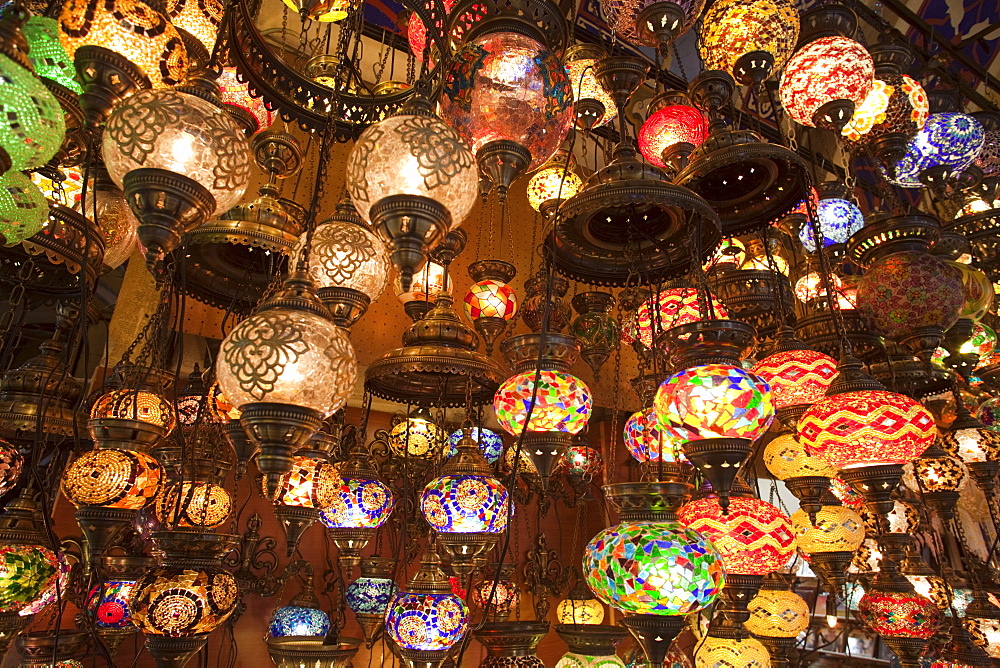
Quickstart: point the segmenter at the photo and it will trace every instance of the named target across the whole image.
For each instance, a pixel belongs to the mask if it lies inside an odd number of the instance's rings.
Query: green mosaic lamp
[[[75,78],[76,71],[59,37],[58,20],[41,16],[31,16],[22,28],[22,32],[27,40],[29,49],[28,58],[37,76],[52,80],[78,95],[84,91]]]
[[[10,171],[0,176],[0,240],[5,246],[18,243],[33,236],[42,229],[48,220],[49,208],[44,195],[28,176],[16,171]]]
[[[34,74],[27,56],[27,43],[20,29],[28,17],[23,8],[16,4],[6,11],[0,23],[0,98],[3,102],[3,113],[0,117],[0,172],[19,171],[41,167],[49,161],[60,147],[66,130],[63,110],[54,96]]]

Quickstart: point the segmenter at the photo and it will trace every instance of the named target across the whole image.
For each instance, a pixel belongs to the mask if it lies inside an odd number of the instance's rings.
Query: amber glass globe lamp
[[[702,18],[703,27],[699,34],[698,46],[706,70],[722,70],[730,73],[741,84],[760,83],[773,73],[780,70],[791,56],[799,34],[799,15],[794,3],[789,0],[727,0],[713,3]]]
[[[581,579],[570,591],[566,598],[559,603],[556,610],[556,617],[560,624],[574,624],[599,625],[604,621],[605,613],[603,605],[593,595]]]
[[[394,426],[389,432],[388,443],[394,454],[400,457],[409,457],[419,459],[433,459],[439,455],[448,437],[446,431],[436,424],[427,409],[419,408],[411,412],[409,416]]]

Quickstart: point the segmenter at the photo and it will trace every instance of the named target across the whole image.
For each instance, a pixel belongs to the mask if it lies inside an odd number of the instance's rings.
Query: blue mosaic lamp
[[[377,557],[366,557],[361,562],[361,576],[346,588],[345,597],[347,605],[355,614],[364,634],[366,646],[370,649],[381,636],[383,632],[387,606],[397,593],[398,588],[392,577],[396,561],[392,559]]]
[[[476,427],[472,429],[472,438],[477,442],[478,446],[489,464],[493,464],[499,459],[503,451],[504,444],[501,436],[488,429]],[[463,430],[459,429],[450,434],[448,439],[449,447],[445,458],[453,457],[457,452],[458,444],[463,435]]]
[[[394,507],[394,498],[390,488],[380,479],[365,445],[350,432],[344,438],[354,438],[340,473],[344,483],[332,504],[321,511],[320,518],[327,528],[328,535],[339,551],[339,560],[348,575],[360,562],[360,552],[389,517]]]
[[[425,663],[432,659],[443,660],[447,654],[463,637],[468,630],[469,612],[465,602],[452,592],[449,580],[440,567],[440,559],[435,545],[431,545],[422,557],[420,570],[411,578],[404,591],[397,593],[389,603],[385,623],[386,633],[398,647],[403,659]]]
[[[824,247],[846,243],[849,237],[864,226],[864,217],[858,206],[848,199],[840,197],[827,197],[819,200],[816,213]],[[807,251],[811,253],[816,251],[813,225],[808,220],[803,223],[799,232],[799,239]]]
[[[505,487],[493,474],[472,436],[471,423],[463,427],[463,436],[457,447],[457,453],[443,466],[442,475],[432,480],[424,489],[421,499],[421,512],[436,533],[438,542],[452,556],[452,568],[459,577],[463,578],[485,563],[484,556],[495,544],[499,535],[506,529],[509,509],[509,496]]]
[[[290,636],[321,637],[326,636],[330,629],[330,619],[327,613],[321,609],[314,592],[313,577],[310,571],[304,575],[304,582],[302,591],[290,601],[289,605],[281,607],[275,610],[270,620],[268,630],[269,636],[274,638]]]
[[[895,164],[895,174],[888,174],[889,180],[899,186],[910,188],[923,187],[945,175],[961,172],[977,158],[985,142],[985,130],[979,121],[970,115],[956,112],[940,112],[930,116],[922,129],[909,140],[906,155]]]

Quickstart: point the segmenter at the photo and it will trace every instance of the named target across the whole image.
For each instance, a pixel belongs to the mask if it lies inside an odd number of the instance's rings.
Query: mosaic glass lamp
[[[708,125],[704,114],[697,108],[689,105],[668,103],[651,107],[651,112],[641,127],[638,134],[638,146],[641,153],[647,161],[661,168],[668,168],[664,155],[680,143],[690,145],[688,152],[701,145],[708,135]]]
[[[0,165],[4,168],[0,173],[11,171],[15,172],[40,167],[47,163],[61,146],[66,129],[64,113],[55,97],[33,73],[29,65],[16,62],[6,55],[0,54],[0,94],[4,101],[4,111],[0,127]]]
[[[166,0],[166,14],[174,27],[183,30],[192,35],[203,45],[208,52],[212,51],[215,45],[223,14],[223,3],[219,0]]]
[[[592,409],[591,391],[582,380],[566,372],[542,369],[535,392],[535,370],[516,374],[505,381],[496,392],[494,399],[494,409],[500,425],[509,435],[518,436],[524,428],[527,420],[527,410],[534,395],[535,402],[527,428],[530,432],[565,432],[571,434],[577,433],[585,427]]]
[[[62,492],[76,507],[91,506],[137,510],[152,502],[159,492],[163,475],[162,469],[156,459],[143,452],[113,449],[101,449],[83,453],[67,467],[62,480]]]
[[[182,528],[197,528],[212,529],[221,526],[229,517],[232,507],[232,500],[228,491],[222,486],[205,482],[177,481],[167,485],[156,499],[155,508],[156,517],[163,525]]]
[[[276,609],[270,619],[268,626],[268,633],[270,637],[301,636],[325,637],[330,629],[330,616],[320,608],[313,589],[313,576],[307,571],[305,575],[302,591],[291,600],[288,605]]]
[[[803,477],[815,477],[832,478],[837,474],[837,469],[823,459],[807,454],[805,448],[796,438],[794,434],[780,434],[768,443],[763,452],[763,458],[766,468],[779,480],[785,480]]]
[[[800,24],[798,11],[792,0],[727,0],[711,4],[702,19],[703,28],[699,32],[698,48],[706,70],[722,70],[730,73],[740,84],[758,83],[769,77],[771,73],[782,69],[792,54],[798,38]]]
[[[540,212],[547,217],[552,214],[562,201],[569,199],[578,193],[584,186],[583,181],[574,169],[575,165],[570,155],[564,151],[560,150],[530,178],[527,186],[528,202],[533,209]]]
[[[849,38],[835,35],[814,40],[797,51],[788,62],[781,77],[779,92],[781,104],[793,120],[808,127],[821,127],[840,130],[851,118],[856,108],[861,106],[872,87],[874,79],[874,61],[864,46]]]
[[[502,437],[494,432],[486,428],[474,427],[472,430],[472,438],[476,441],[479,448],[483,455],[490,464],[495,463],[502,455],[504,446]],[[448,459],[457,453],[457,447],[459,442],[463,436],[463,429],[458,429],[449,435],[448,440],[448,450],[445,455]]]
[[[600,625],[604,621],[605,613],[603,605],[594,596],[581,579],[570,591],[566,598],[559,603],[556,610],[556,617],[560,624]]]
[[[634,458],[641,463],[656,462],[661,459],[665,462],[685,461],[686,459],[680,448],[681,442],[680,437],[673,431],[660,424],[656,416],[655,409],[651,407],[636,412],[627,420],[624,429],[623,441]]]
[[[709,635],[700,643],[695,656],[695,668],[711,668],[719,666],[726,666],[732,668],[768,668],[770,664],[770,655],[767,649],[759,640],[749,637],[725,638]]]
[[[796,593],[785,588],[770,588],[766,583],[757,596],[747,605],[751,616],[745,623],[746,629],[756,636],[768,637],[795,638],[810,625],[810,610],[805,600]]]
[[[30,16],[21,29],[27,41],[29,48],[28,58],[37,76],[52,80],[75,93],[80,94],[83,90],[76,78],[75,68],[60,39],[58,21],[52,18],[41,16]]]
[[[613,99],[600,83],[594,73],[594,65],[607,54],[602,48],[591,44],[577,44],[567,48],[563,61],[568,74],[576,109],[576,126],[585,130],[606,125],[615,119],[618,111]]]
[[[275,113],[267,109],[262,98],[253,97],[249,92],[248,85],[239,80],[235,67],[229,66],[223,68],[217,81],[220,91],[219,98],[229,111],[231,106],[245,113],[236,112],[241,118],[251,121],[248,125],[250,134],[267,129],[274,120]]]
[[[423,408],[413,409],[408,417],[396,424],[389,432],[388,443],[393,452],[396,456],[420,459],[432,459],[438,456],[447,438],[446,432],[434,422],[428,410]]]
[[[10,170],[0,176],[0,236],[4,245],[12,245],[30,238],[43,229],[49,219],[49,206],[42,192],[28,176],[17,171]]]
[[[751,367],[750,371],[770,385],[772,402],[780,418],[784,409],[789,409],[796,406],[807,406],[823,399],[837,372],[837,361],[822,352],[804,349],[776,352],[763,358]]]
[[[889,177],[890,181],[903,187],[918,188],[927,184],[927,178],[937,173],[959,173],[971,164],[979,154],[985,142],[985,131],[980,123],[972,116],[956,112],[941,112],[930,115],[922,129],[909,140],[905,154],[895,165]]]
[[[856,204],[848,199],[835,197],[819,199],[816,213],[823,246],[846,243],[849,237],[864,226],[864,216]],[[805,249],[811,253],[815,252],[816,248],[813,226],[805,221],[799,231],[799,238]]]
[[[361,560],[361,575],[345,588],[345,598],[347,605],[355,614],[363,630],[367,647],[371,648],[375,642],[382,634],[388,605],[398,592],[398,588],[392,577],[395,565],[395,560],[376,557],[368,557]]]
[[[719,319],[729,318],[727,309],[714,295],[710,295],[711,305],[704,303],[698,290],[692,287],[662,289],[659,294],[644,301],[637,310],[634,318],[623,326],[622,340],[628,343],[637,341],[647,348],[652,348],[654,341],[654,335],[673,327],[684,325],[714,316]]]
[[[5,440],[0,439],[0,495],[3,495],[10,491],[19,481],[23,468],[24,458],[16,447]]]

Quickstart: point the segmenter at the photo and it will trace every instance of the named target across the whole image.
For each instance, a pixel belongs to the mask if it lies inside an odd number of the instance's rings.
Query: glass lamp
[[[142,452],[113,449],[102,449],[83,453],[68,466],[63,476],[61,488],[64,494],[75,506],[98,506],[131,510],[137,510],[147,505],[158,495],[162,480],[162,469],[156,459]]]
[[[133,619],[137,627],[147,635],[147,642],[151,636],[177,638],[210,633],[224,622],[235,608],[238,598],[238,590],[235,577],[221,569],[184,568],[167,566],[154,569],[141,577],[137,582],[130,599],[133,609]]]
[[[101,395],[92,407],[90,415],[91,420],[119,419],[135,421],[161,428],[167,433],[171,432],[176,424],[176,417],[173,405],[159,394],[139,389],[141,390],[113,390]]]
[[[47,224],[49,215],[49,207],[44,195],[28,176],[17,171],[10,170],[0,176],[0,236],[4,245],[16,244],[35,235]]]
[[[93,590],[90,606],[94,614],[94,623],[98,630],[134,628],[129,600],[135,584],[136,580],[107,580],[101,584],[99,589]]]
[[[349,584],[345,590],[345,598],[347,605],[355,614],[364,632],[366,645],[370,648],[382,633],[387,607],[399,589],[391,577],[395,564],[394,560],[377,557],[369,557],[361,560],[361,576]]]
[[[748,605],[750,617],[745,623],[746,629],[756,636],[788,638],[795,638],[809,627],[810,619],[810,610],[805,600],[793,591],[785,589],[771,589],[766,585]]]
[[[587,44],[572,45],[567,49],[564,59],[576,107],[576,126],[585,130],[608,125],[617,115],[617,107],[612,98],[597,79],[594,73],[594,64],[606,55],[603,49]]]
[[[734,269],[742,268],[747,258],[747,249],[745,244],[737,238],[723,240],[710,259],[702,266],[706,272],[735,270]]]
[[[518,309],[518,296],[510,284],[516,274],[516,268],[508,262],[487,259],[474,262],[469,266],[468,272],[474,283],[466,294],[464,301],[465,312],[484,342],[487,355],[492,353],[495,341],[506,330],[508,323],[516,316]]]
[[[567,448],[553,472],[567,475],[577,484],[597,478],[603,469],[603,462],[600,452],[586,443],[585,437],[581,441],[578,435],[577,442]]]
[[[539,169],[529,180],[527,187],[528,202],[531,207],[547,218],[554,213],[560,202],[571,198],[584,188],[583,181],[574,169],[574,164],[569,155],[560,150],[553,158]]]
[[[727,0],[712,4],[702,18],[703,27],[699,34],[698,48],[706,70],[722,70],[730,73],[740,84],[761,83],[773,72],[781,70],[791,56],[798,38],[800,24],[798,11],[792,0]]]
[[[462,223],[476,201],[479,181],[473,157],[459,133],[435,115],[426,99],[414,97],[399,113],[372,125],[361,134],[351,152],[346,165],[346,187],[359,214],[387,244],[392,262],[399,272],[402,291],[409,292],[414,273],[425,259],[426,250],[449,231]]]
[[[188,57],[181,36],[166,16],[137,0],[113,0],[99,3],[92,0],[73,0],[63,4],[59,17],[61,38],[70,58],[74,58],[79,50],[98,48],[111,52],[131,63],[141,76],[145,76],[156,90],[182,83],[187,73]],[[127,16],[127,21],[118,19]]]
[[[103,257],[103,264],[110,269],[116,268],[129,259],[136,248],[138,221],[122,191],[108,179],[103,180],[99,178],[91,195],[96,201],[96,220],[104,238],[105,246],[105,253]],[[89,201],[84,215],[92,215]]]
[[[419,459],[432,459],[438,456],[442,449],[447,438],[446,432],[436,424],[427,409],[419,408],[411,412],[409,416],[394,426],[389,432],[388,440],[389,446],[395,455],[399,457],[409,457]]]
[[[556,617],[560,624],[600,625],[604,621],[605,613],[603,605],[593,595],[581,579],[570,591],[566,598],[559,603],[556,610]]]
[[[525,427],[528,407],[534,395],[535,401],[527,429],[531,432],[563,432],[571,434],[579,433],[586,425],[592,408],[591,392],[582,380],[568,373],[543,369],[540,374],[535,392],[535,370],[516,374],[505,381],[496,392],[493,404],[497,418],[501,426],[509,435],[518,436]]]
[[[820,199],[816,212],[822,242],[824,247],[832,245],[845,243],[852,234],[864,226],[864,216],[855,203],[847,199],[834,197]],[[812,225],[808,222],[803,222],[799,232],[799,238],[805,249],[811,253],[816,251],[816,245]]]
[[[985,131],[980,123],[972,116],[956,112],[941,112],[930,115],[922,129],[909,140],[905,155],[896,163],[888,176],[890,181],[903,187],[918,188],[926,185],[928,176],[943,173],[947,175],[959,173],[971,164],[979,154],[985,141]]]
[[[29,46],[28,58],[36,75],[53,81],[73,92],[79,94],[84,92],[75,77],[76,72],[72,61],[68,56],[60,38],[58,20],[43,16],[31,16],[21,28]]]
[[[486,428],[474,427],[472,430],[472,437],[477,443],[480,450],[488,462],[492,464],[499,460],[504,448],[503,439],[496,433]],[[448,440],[449,447],[445,457],[450,458],[457,453],[457,447],[459,442],[463,436],[463,429],[458,429],[449,435]]]
[[[268,627],[268,634],[272,637],[299,636],[306,636],[323,637],[328,633],[330,626],[330,619],[328,614],[317,607],[309,607],[292,603],[275,610],[271,617]]]
[[[935,439],[936,427],[933,415],[917,402],[903,395],[879,390],[862,390],[830,396],[815,404],[800,418],[798,425],[799,440],[805,447],[808,453],[823,459],[839,470],[885,464],[902,465],[920,456]]]
[[[5,55],[0,54],[0,93],[4,101],[4,111],[0,126],[0,165],[5,168],[0,173],[10,171],[17,172],[42,166],[50,160],[61,146],[66,129],[64,113],[55,97],[30,70]]]
[[[712,542],[722,558],[727,574],[764,576],[786,565],[795,550],[795,541],[789,518],[776,507],[760,499],[746,496],[733,497],[725,514],[716,496],[712,495],[687,502],[678,512],[678,518],[681,523],[703,535]]]
[[[813,350],[801,349],[777,352],[762,359],[751,367],[751,371],[770,386],[773,405],[778,412],[786,408],[812,404],[823,399],[827,390],[837,373],[837,362],[830,356]]]
[[[752,638],[723,638],[709,635],[700,643],[695,656],[695,668],[712,668],[720,666],[725,666],[733,668],[770,668],[770,656],[766,648],[759,640]]]
[[[637,310],[634,318],[623,326],[622,340],[628,343],[637,341],[647,348],[652,348],[654,343],[654,330],[657,335],[670,328],[688,324],[710,317],[710,308],[715,318],[724,319],[729,317],[726,307],[713,295],[709,295],[711,306],[703,301],[702,296],[697,289],[690,287],[662,289],[658,295],[645,300]]]
[[[471,598],[478,608],[484,612],[488,611],[487,617],[491,622],[500,621],[506,621],[512,611],[517,610],[520,604],[520,587],[511,579],[515,566],[514,564],[503,564],[500,568],[500,576],[495,580],[493,576],[496,572],[496,567],[493,563],[485,567],[484,578],[471,589]]]
[[[0,496],[4,495],[12,489],[16,485],[20,478],[23,466],[23,457],[15,446],[0,438]]]
[[[219,97],[228,112],[232,107],[246,113],[236,112],[241,118],[254,121],[248,125],[251,134],[266,129],[270,126],[276,114],[267,109],[262,98],[256,98],[250,95],[247,84],[239,80],[235,67],[228,66],[223,68],[217,81],[220,90]]]
[[[680,144],[690,145],[690,148],[685,147],[688,153],[703,143],[708,134],[708,125],[704,115],[700,110],[690,105],[665,102],[651,107],[651,112],[641,127],[638,134],[638,146],[641,153],[647,161],[661,168],[668,168],[664,153]]]
[[[408,22],[406,34],[410,50],[417,62],[423,62],[424,54],[427,44],[427,30],[423,22],[420,17],[416,12],[411,12]],[[446,15],[451,11],[457,0],[443,0],[443,5]],[[435,54],[432,51],[432,61]]]
[[[220,25],[223,15],[223,3],[219,0],[166,0],[166,14],[175,28],[181,29],[189,33],[202,43],[207,51],[211,53],[215,45]]]
[[[510,183],[522,173],[539,168],[556,152],[574,123],[573,95],[566,69],[554,54],[530,37],[518,33],[500,31],[475,37],[455,53],[443,79],[443,95],[440,102],[442,116],[450,122],[475,155],[482,171],[489,176],[502,202]]]
[[[826,300],[827,298],[826,286],[820,273],[813,271],[807,273],[796,281],[794,291],[796,298],[803,303],[808,304],[813,301]],[[835,274],[829,275],[830,286],[835,295],[843,288],[843,281]]]
[[[221,107],[217,84],[211,78],[193,77],[186,86],[167,90],[138,92],[115,108],[105,126],[102,143],[104,159],[111,179],[125,192],[140,223],[138,234],[148,261],[152,263],[181,244],[181,234],[193,229],[213,215],[221,214],[239,202],[249,184],[250,152],[245,136]],[[157,205],[166,192],[176,199],[175,215],[164,216]]]
[[[875,584],[868,588],[858,604],[858,615],[864,622],[884,639],[916,639],[926,641],[937,631],[941,620],[941,613],[931,600],[917,594],[903,581],[898,587],[899,591],[879,585],[879,577]]]
[[[329,312],[316,297],[312,283],[300,272],[294,272],[285,282],[284,288],[262,304],[254,314],[237,325],[223,340],[216,366],[216,377],[221,391],[231,404],[241,411],[241,421],[250,437],[260,448],[257,467],[265,473],[268,497],[276,496],[283,475],[292,469],[292,452],[303,446],[319,428],[322,419],[344,406],[358,374],[354,350],[345,331],[330,320]]]
[[[284,505],[318,510],[330,507],[338,500],[343,483],[336,468],[323,457],[299,454],[293,457],[291,471],[282,474],[277,494],[271,497],[274,503]]]
[[[861,106],[872,87],[874,79],[874,64],[871,55],[861,44],[848,38],[835,35],[816,39],[798,50],[788,62],[780,80],[779,95],[782,105],[793,120],[802,125],[840,130],[851,118],[856,108]]]
[[[0,545],[0,614],[15,616],[39,600],[56,582],[59,563],[55,553],[43,544],[35,523],[36,504],[23,496],[8,503],[0,520],[5,535]]]
[[[982,270],[970,266],[959,262],[948,262],[949,266],[960,271],[963,288],[964,300],[959,317],[971,320],[977,323],[989,311],[994,301],[995,293],[990,280]],[[972,339],[976,337],[976,331],[974,328]]]
[[[926,93],[920,83],[904,74],[883,77],[874,79],[872,88],[861,105],[856,109],[852,118],[840,133],[850,141],[859,142],[874,148],[877,156],[888,155],[880,149],[879,141],[888,135],[899,134],[904,146],[907,139],[923,128],[929,115],[929,102]]]
[[[791,518],[796,537],[796,544],[803,553],[810,555],[826,552],[853,552],[861,545],[865,535],[864,522],[859,514],[845,506],[824,506],[819,512],[815,523],[811,522],[807,513],[801,510],[796,511]]]
[[[368,305],[382,294],[387,285],[391,264],[383,241],[365,226],[353,205],[345,199],[338,203],[335,215],[320,223],[312,232],[308,272],[317,288],[317,294],[341,326],[349,327],[366,312]],[[302,252],[310,235],[304,232],[292,254],[296,268],[302,260]]]
[[[211,529],[221,526],[229,517],[232,507],[232,501],[229,492],[221,486],[207,482],[180,481],[169,484],[156,499],[155,514],[161,525],[182,528],[196,528]]]
[[[838,470],[823,459],[807,454],[803,445],[799,443],[794,434],[781,434],[770,441],[763,451],[763,460],[768,470],[779,480],[811,476],[816,477],[833,478]]]

